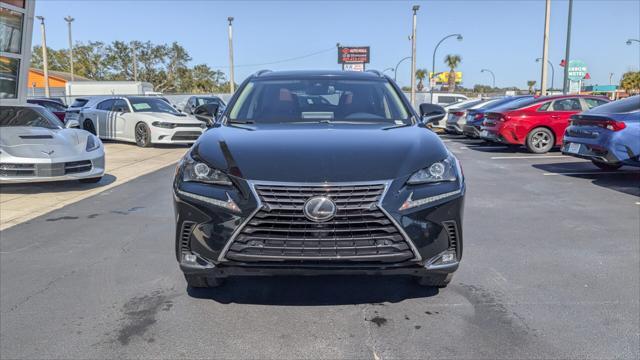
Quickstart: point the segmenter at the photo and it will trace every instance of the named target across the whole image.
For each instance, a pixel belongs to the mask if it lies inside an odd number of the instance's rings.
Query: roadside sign
[[[588,72],[587,65],[583,61],[579,60],[570,60],[568,68],[568,78],[572,81],[579,81],[585,78]]]
[[[338,47],[338,64],[361,63],[370,63],[370,47],[368,46],[348,47]]]
[[[364,63],[347,63],[343,64],[343,71],[357,71],[362,72],[365,70],[365,66]]]

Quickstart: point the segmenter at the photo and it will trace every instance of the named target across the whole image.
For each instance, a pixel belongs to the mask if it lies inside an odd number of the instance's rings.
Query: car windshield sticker
[[[394,121],[396,125],[403,125],[404,123],[404,122],[400,120],[396,120]]]
[[[134,109],[137,110],[147,110],[151,108],[151,106],[147,103],[135,103],[137,104],[133,104]]]

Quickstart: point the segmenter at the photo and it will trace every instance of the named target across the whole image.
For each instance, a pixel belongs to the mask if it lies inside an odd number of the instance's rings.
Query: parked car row
[[[105,171],[104,147],[100,139],[105,139],[135,142],[138,146],[145,147],[155,144],[191,144],[212,124],[214,115],[210,113],[210,108],[217,114],[217,109],[225,105],[218,97],[191,97],[187,103],[196,105],[186,114],[177,110],[167,99],[159,97],[123,96],[97,96],[78,98],[68,107],[56,99],[29,99],[27,104],[20,106],[0,106],[0,183],[15,183],[39,181],[76,180],[83,182],[99,182]]]
[[[541,97],[525,95],[461,102],[448,109],[446,132],[454,134],[461,134],[471,138],[479,138],[491,143],[498,143],[513,146],[524,146],[532,153],[543,154],[560,145],[564,154],[592,160],[600,168],[609,170],[616,169],[624,165],[640,165],[640,95],[610,103],[607,98],[584,95],[560,95]]]

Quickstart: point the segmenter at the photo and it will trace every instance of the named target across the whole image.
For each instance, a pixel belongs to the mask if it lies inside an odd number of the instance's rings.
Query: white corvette
[[[79,180],[83,182],[98,182],[103,177],[105,166],[105,156],[102,142],[95,136],[83,130],[70,128],[79,124],[74,120],[68,120],[66,129],[55,115],[48,110],[38,105],[24,105],[20,106],[0,106],[0,183],[12,183],[69,180]]]
[[[206,124],[193,117],[179,112],[166,101],[156,97],[116,96],[105,98],[80,112],[79,121],[82,128],[98,136],[102,139],[109,139],[133,142],[142,147],[147,147],[153,144],[173,144],[180,143],[187,144],[195,142],[206,128]]]

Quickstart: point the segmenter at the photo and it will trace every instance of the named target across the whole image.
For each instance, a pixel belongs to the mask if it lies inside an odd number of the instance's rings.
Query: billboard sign
[[[361,63],[359,64],[369,63],[370,59],[370,46],[349,47],[345,46],[346,47],[338,47],[338,64],[348,64]]]
[[[436,84],[440,85],[445,84],[445,85],[449,83],[449,78],[450,72],[443,72],[437,73],[436,72],[435,77],[431,71],[429,74],[430,79],[432,79],[431,81],[435,80]],[[455,75],[455,82],[457,83],[461,83],[462,81],[462,72],[456,72]]]
[[[569,80],[574,81],[579,81],[585,78],[588,73],[588,69],[586,64],[582,61],[578,60],[570,60],[568,68],[568,76]]]

